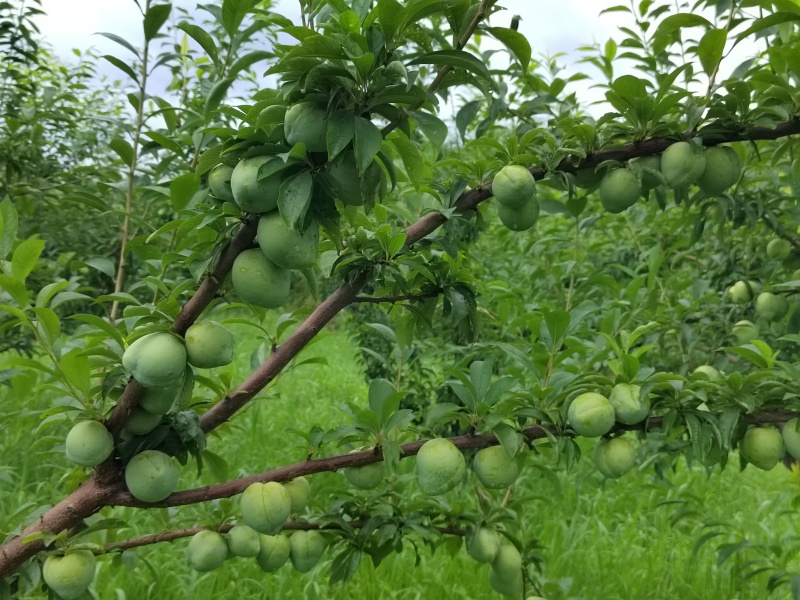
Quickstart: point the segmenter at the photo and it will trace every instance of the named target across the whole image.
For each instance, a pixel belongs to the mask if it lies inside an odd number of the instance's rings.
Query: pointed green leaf
[[[169,17],[172,7],[171,3],[159,4],[151,5],[144,16],[143,27],[145,40],[149,41],[155,38],[161,28]]]
[[[10,199],[6,197],[0,204],[0,260],[4,260],[12,250],[17,237],[18,227],[18,216],[15,208]]]
[[[14,252],[12,258],[12,276],[20,281],[24,281],[35,266],[44,247],[45,241],[38,239],[28,239],[19,244]]]
[[[359,174],[363,174],[364,172],[374,159],[376,154],[380,150],[383,140],[379,129],[371,122],[361,117],[356,116],[354,119],[354,146],[357,170]]]
[[[705,73],[710,76],[717,68],[722,58],[728,32],[724,29],[709,29],[700,40],[697,49],[698,57]]]
[[[487,29],[495,38],[504,44],[520,63],[524,71],[526,71],[530,62],[532,51],[530,44],[525,36],[517,31],[507,28],[491,27]]]
[[[289,226],[294,229],[298,229],[302,223],[304,219],[309,206],[313,189],[313,179],[312,174],[308,171],[302,171],[291,176],[284,180],[279,191],[278,206],[282,217]]]

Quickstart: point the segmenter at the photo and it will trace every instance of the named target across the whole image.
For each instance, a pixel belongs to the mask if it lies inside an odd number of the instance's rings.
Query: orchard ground
[[[723,522],[755,543],[765,543],[798,534],[796,520],[786,515],[800,486],[800,479],[781,466],[765,473],[750,466],[740,474],[735,453],[724,471],[709,477],[703,467],[688,468],[683,458],[669,482],[656,479],[652,467],[632,472],[617,481],[605,480],[591,462],[592,440],[584,441],[581,463],[569,473],[557,468],[546,450],[539,456],[528,455],[514,494],[528,499],[520,523],[525,536],[540,540],[548,580],[563,583],[566,598],[604,599],[661,598],[746,600],[764,598],[767,574],[744,581],[740,574],[748,553],[737,553],[718,566],[712,543],[693,552],[707,522]],[[418,566],[409,542],[400,555],[391,555],[376,570],[369,559],[363,560],[356,577],[346,584],[327,584],[330,553],[308,575],[300,575],[288,564],[274,574],[261,573],[254,559],[234,558],[213,573],[197,573],[186,565],[187,539],[139,548],[122,554],[121,558],[101,557],[93,589],[100,598],[114,597],[118,589],[127,599],[148,597],[214,599],[253,597],[351,599],[373,598],[405,600],[435,598],[486,600],[499,597],[486,583],[489,567],[475,563],[464,550],[461,538],[452,537],[431,556],[429,548],[421,548],[423,560]],[[286,435],[287,428],[306,431],[315,424],[325,426],[342,421],[342,404],[366,405],[367,386],[343,317],[302,355],[326,357],[328,365],[304,365],[285,373],[274,387],[230,425],[209,438],[209,449],[226,461],[228,479],[303,460],[302,438]],[[16,515],[65,494],[72,467],[63,455],[63,441],[69,426],[65,421],[40,423],[41,412],[52,406],[53,397],[14,396],[0,387],[0,419],[9,424],[0,438],[0,453],[6,466],[0,468],[0,527],[18,520]],[[172,529],[236,521],[239,502],[234,499],[197,506],[141,511],[120,508],[103,510],[103,518],[121,518],[129,527],[115,531],[114,538],[95,533],[90,540],[105,542]],[[339,472],[312,475],[312,511],[326,511],[325,501],[348,492],[363,498],[371,493],[354,490]],[[248,374],[255,344],[251,328],[230,324],[236,336],[236,359],[231,366],[212,371],[237,382]],[[180,489],[217,482],[223,474],[207,466],[200,478],[192,467],[181,469]],[[456,504],[471,491],[476,479],[471,473],[469,482],[442,497],[447,504]],[[413,480],[413,460],[401,462],[400,478]],[[773,593],[774,598],[789,598],[788,588]],[[38,431],[33,442],[29,432]]]

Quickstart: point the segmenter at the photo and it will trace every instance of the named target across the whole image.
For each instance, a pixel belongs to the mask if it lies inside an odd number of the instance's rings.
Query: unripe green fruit
[[[80,422],[73,426],[66,437],[65,444],[66,455],[69,460],[81,466],[92,467],[101,464],[110,456],[114,448],[113,437],[103,424],[97,421],[90,420]]]
[[[706,163],[703,173],[697,180],[697,184],[704,193],[709,196],[719,195],[736,183],[741,175],[741,164],[738,154],[731,147],[715,146],[704,149],[703,155]]]
[[[377,462],[366,465],[357,467],[350,467],[343,470],[344,475],[350,484],[359,489],[366,490],[374,489],[384,481],[385,475],[385,467],[383,462]]]
[[[577,434],[586,437],[599,437],[607,433],[613,427],[615,420],[615,411],[609,400],[600,394],[591,392],[579,395],[571,403],[568,410],[568,421]]]
[[[304,233],[291,229],[285,222],[278,211],[274,211],[261,217],[258,224],[257,241],[263,253],[272,262],[283,269],[306,269],[314,267],[317,263],[319,240],[319,226],[313,222]]]
[[[289,495],[292,515],[302,512],[308,504],[310,497],[311,487],[309,482],[305,477],[301,476],[282,484]]]
[[[576,172],[575,177],[575,184],[577,188],[592,190],[599,186],[605,174],[604,170],[596,171],[594,167],[591,168],[581,169]]]
[[[291,500],[287,491],[280,483],[274,482],[261,483],[257,482],[250,485],[245,491],[242,496],[240,505],[242,517],[245,523],[260,533],[274,535],[281,531],[284,524],[291,514]]]
[[[481,526],[473,535],[467,544],[467,552],[472,558],[481,563],[490,563],[494,561],[498,553],[501,543],[499,534],[495,531]]]
[[[615,420],[621,423],[631,425],[639,423],[645,419],[649,413],[650,407],[650,400],[646,397],[641,399],[641,390],[640,386],[626,383],[621,383],[614,386],[608,399],[614,410],[615,416]]]
[[[157,332],[146,335],[133,342],[127,349],[123,355],[122,360],[123,367],[144,387],[166,387],[172,385],[183,376],[186,366],[186,351],[182,340],[168,333]]]
[[[336,197],[344,204],[348,206],[363,206],[365,201],[378,199],[381,195],[381,189],[384,178],[383,172],[378,164],[374,161],[367,167],[363,175],[358,174],[354,153],[350,151],[344,151],[337,155],[329,164],[327,173],[332,180]]]
[[[500,577],[506,580],[511,580],[516,574],[521,573],[522,565],[522,558],[516,546],[506,541],[501,543],[496,556],[491,565],[492,571],[496,572]]]
[[[223,536],[217,532],[208,530],[203,530],[192,536],[187,549],[187,558],[190,568],[200,572],[208,572],[219,568],[224,562],[228,555],[228,547]]]
[[[227,535],[227,543],[228,549],[233,556],[244,557],[254,557],[258,555],[261,547],[260,542],[259,533],[247,525],[238,524],[231,528]]]
[[[465,460],[460,450],[449,440],[442,438],[435,438],[424,443],[417,454],[416,463],[417,479],[422,491],[429,495],[441,495],[452,489],[462,481],[466,470]]]
[[[308,572],[317,564],[325,550],[325,543],[323,538],[318,531],[310,530],[308,531],[297,531],[292,534],[289,540],[290,546],[290,557],[292,564],[299,572],[304,573]]]
[[[760,285],[756,282],[750,281],[748,287],[748,282],[742,281],[740,280],[728,289],[728,294],[730,298],[734,303],[741,304],[745,303],[752,299],[752,293],[757,293],[760,289]]]
[[[147,388],[139,404],[140,407],[152,414],[161,415],[168,413],[177,402],[178,406],[184,406],[191,401],[194,384],[194,378],[192,368],[187,368],[182,379],[174,385],[166,387],[161,387]]]
[[[231,178],[232,195],[237,205],[245,212],[258,213],[265,213],[276,209],[285,163],[281,158],[273,156],[257,156],[241,160],[234,169]],[[270,164],[265,167],[271,174],[259,180],[258,175],[263,165]]]
[[[490,570],[489,575],[489,583],[491,588],[495,591],[505,596],[514,597],[518,597],[522,591],[523,587],[523,580],[521,571],[509,577],[503,577],[494,570]]]
[[[219,164],[210,171],[208,178],[208,183],[212,194],[219,200],[229,202],[233,202],[234,198],[231,186],[231,180],[234,169],[226,164]]]
[[[535,198],[531,198],[529,201],[518,208],[512,208],[498,203],[498,214],[503,225],[509,229],[518,232],[527,230],[534,226],[540,213],[540,206],[538,202]]]
[[[508,165],[501,169],[492,182],[492,192],[500,204],[510,208],[520,208],[529,202],[536,195],[536,182],[529,170],[519,165]]]
[[[782,432],[782,438],[787,452],[795,459],[800,459],[800,432],[797,428],[798,424],[798,418],[793,418],[784,425]]]
[[[649,169],[661,173],[661,159],[660,155],[649,155],[632,159],[628,162],[632,170],[637,171],[641,174],[641,186],[643,193],[655,188],[662,184],[660,179],[642,170]]]
[[[276,571],[286,563],[289,558],[291,549],[289,539],[283,535],[269,535],[259,534],[260,546],[260,550],[256,559],[263,572],[272,572]]]
[[[774,238],[767,244],[767,253],[770,259],[775,260],[779,260],[781,261],[787,258],[791,252],[791,245],[789,241],[781,238]]]
[[[614,214],[621,213],[634,205],[641,195],[642,191],[639,179],[635,173],[628,169],[616,169],[607,173],[604,177],[600,185],[599,192],[601,203],[605,210]]]
[[[740,443],[739,447],[741,455],[750,463],[759,468],[765,470],[770,470],[783,458],[784,450],[781,433],[775,429],[771,428],[764,428],[756,427],[748,430]]]
[[[492,489],[508,488],[516,479],[519,472],[519,467],[517,461],[511,458],[503,446],[499,445],[479,450],[476,454],[473,463],[473,468],[478,478],[485,487]]]
[[[212,321],[201,321],[190,326],[185,333],[186,348],[188,361],[191,365],[202,368],[210,368],[228,365],[233,361],[234,351],[234,341],[231,332],[219,323]]]
[[[75,550],[62,557],[51,555],[45,560],[42,572],[45,583],[57,594],[65,600],[72,600],[84,594],[94,579],[96,563],[94,555],[89,550]]]
[[[304,143],[307,151],[312,152],[327,152],[327,115],[326,111],[310,103],[298,103],[289,108],[286,113],[284,123],[284,132],[287,142],[293,146],[298,143]]]
[[[166,498],[175,491],[178,481],[178,469],[170,455],[154,450],[146,450],[135,456],[130,460],[125,469],[125,480],[130,493],[139,500],[145,502],[158,502]]]
[[[757,326],[750,321],[746,320],[741,320],[734,324],[732,329],[732,333],[740,343],[746,343],[759,337],[759,331]]]
[[[661,170],[669,187],[674,189],[686,187],[697,181],[704,172],[706,161],[701,150],[687,142],[678,142],[668,147],[662,155],[661,164]]]
[[[622,438],[615,438],[610,440],[602,439],[598,441],[593,454],[593,461],[600,472],[605,476],[609,478],[615,479],[620,477],[629,471],[634,467],[636,455],[634,447],[626,440]]]
[[[778,295],[768,292],[763,292],[757,297],[755,305],[756,314],[760,317],[768,321],[774,321],[779,320],[785,316],[789,309],[788,301],[784,296]]]
[[[145,435],[151,432],[161,421],[163,415],[154,414],[149,412],[138,406],[134,408],[124,426],[125,430],[134,436],[141,435]]]
[[[690,379],[697,380],[706,380],[712,382],[717,383],[722,381],[722,376],[718,370],[714,367],[709,365],[701,365],[694,370]]]
[[[291,279],[289,271],[282,269],[267,259],[260,249],[255,248],[243,251],[236,257],[232,270],[232,281],[234,290],[244,302],[267,308],[276,308],[286,303],[289,297]]]

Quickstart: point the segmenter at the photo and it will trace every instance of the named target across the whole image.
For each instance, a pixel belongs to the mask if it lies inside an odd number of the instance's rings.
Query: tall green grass
[[[604,481],[586,458],[569,474],[553,469],[546,452],[529,460],[509,505],[519,512],[519,527],[524,537],[538,539],[543,548],[545,578],[566,590],[562,597],[611,600],[644,598],[721,600],[766,598],[766,573],[746,582],[740,577],[743,558],[736,555],[718,566],[712,543],[692,553],[705,521],[723,521],[757,542],[794,530],[793,519],[779,514],[792,508],[798,481],[782,467],[766,473],[730,467],[709,477],[704,469],[687,469],[683,463],[667,481],[658,481],[650,471],[629,474],[617,481]],[[184,540],[141,548],[101,560],[92,593],[99,599],[190,598],[218,600],[222,598],[427,599],[499,599],[488,587],[488,568],[471,560],[462,549],[454,554],[444,547],[420,549],[423,560],[417,566],[411,545],[376,568],[365,558],[352,582],[328,585],[329,555],[308,575],[300,575],[287,566],[275,574],[262,574],[253,560],[231,559],[219,571],[198,575],[186,566]],[[219,477],[244,476],[305,458],[305,447],[300,437],[287,434],[288,429],[307,430],[315,424],[327,429],[347,422],[343,404],[365,405],[366,388],[353,345],[344,331],[333,329],[302,355],[325,357],[329,365],[302,365],[286,373],[237,418],[209,438],[209,447],[222,461],[198,477],[194,468],[182,469],[182,488],[215,483]],[[5,418],[0,444],[0,526],[5,533],[38,506],[63,496],[78,474],[64,460],[61,445],[68,426],[65,422],[40,428],[40,412],[57,399],[26,395],[24,382],[17,382],[16,389],[0,388],[0,415]],[[205,505],[164,510],[105,509],[97,518],[117,518],[127,522],[127,528],[112,534],[118,539],[191,525],[216,523],[237,516],[236,500],[225,500]],[[334,498],[351,493],[340,474],[328,473],[311,477],[315,495],[308,517],[323,513]],[[238,383],[250,373],[250,355],[258,344],[250,329],[238,328],[238,361],[214,374]],[[675,500],[688,501],[695,516],[672,522],[682,504],[664,504]],[[469,485],[449,493],[454,501],[474,492]],[[774,598],[790,597],[785,587]],[[96,542],[113,538],[98,534]]]

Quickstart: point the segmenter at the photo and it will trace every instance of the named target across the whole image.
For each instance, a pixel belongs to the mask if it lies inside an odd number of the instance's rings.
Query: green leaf
[[[698,57],[705,73],[710,76],[717,68],[721,60],[727,38],[727,30],[723,29],[709,29],[703,36],[700,41],[697,48]]]
[[[6,197],[0,204],[0,260],[4,260],[12,250],[17,237],[18,227],[18,216],[15,208],[10,199]]]
[[[377,153],[380,149],[383,141],[380,131],[373,123],[361,117],[356,116],[354,119],[354,147],[357,171],[361,176],[374,159]]]
[[[205,103],[204,112],[206,119],[208,120],[213,112],[217,110],[228,90],[234,82],[235,78],[225,78],[215,84],[209,93]]]
[[[326,136],[329,160],[331,160],[347,147],[354,137],[355,129],[354,116],[349,111],[336,111],[329,117]]]
[[[499,423],[494,427],[493,432],[500,443],[512,459],[515,457],[519,449],[520,443],[519,436],[513,427],[505,423]]]
[[[256,3],[257,0],[224,0],[221,12],[222,23],[225,30],[231,37],[234,37],[239,29],[245,17]]]
[[[232,77],[239,73],[239,72],[249,68],[254,64],[258,62],[274,58],[274,54],[270,52],[262,50],[257,50],[244,55],[237,59],[235,63],[230,68],[227,76]]]
[[[428,53],[415,58],[408,63],[409,65],[430,64],[437,66],[437,67],[450,66],[456,69],[463,69],[472,73],[488,81],[492,81],[490,73],[485,63],[472,54],[462,50],[441,50]]]
[[[195,173],[200,176],[209,171],[219,163],[220,157],[223,149],[222,145],[217,145],[208,149],[200,156]]]
[[[14,252],[12,258],[12,274],[14,278],[20,281],[24,281],[35,266],[44,247],[45,241],[38,239],[28,239],[19,244]]]
[[[404,165],[407,174],[412,184],[418,189],[421,187],[425,174],[424,161],[418,149],[408,138],[402,131],[396,131],[386,138],[394,145],[398,152]]]
[[[218,61],[218,50],[216,45],[212,36],[199,26],[184,22],[178,25],[178,28],[182,30],[198,43],[215,65]]]
[[[100,35],[115,42],[120,45],[132,52],[135,56],[139,57],[139,53],[135,47],[129,42],[123,38],[115,34],[111,33],[104,32],[100,32],[96,35]]]
[[[661,22],[654,35],[655,36],[670,34],[682,28],[699,26],[704,27],[713,27],[712,23],[703,17],[697,14],[687,13],[672,15],[666,18]]]
[[[116,57],[112,55],[105,55],[101,57],[103,58],[121,70],[127,75],[134,81],[138,81],[138,77],[133,68],[123,61]]]
[[[149,41],[155,38],[161,28],[169,17],[172,7],[171,3],[159,4],[151,5],[144,16],[143,27],[145,40]]]
[[[370,408],[379,416],[383,415],[384,402],[395,393],[394,385],[387,379],[377,378],[370,381],[369,386],[368,400]],[[388,412],[393,412],[398,409],[396,407]]]
[[[763,30],[783,23],[800,20],[800,14],[794,14],[790,12],[777,12],[757,20],[747,29],[738,35],[734,43],[734,46],[753,34]]]
[[[170,184],[170,197],[171,203],[175,211],[180,211],[187,205],[199,188],[199,177],[193,173],[186,173],[175,178]]]
[[[114,264],[110,258],[98,256],[96,257],[92,257],[84,262],[88,265],[112,278],[115,278],[115,269]]]
[[[114,137],[109,143],[109,147],[121,158],[125,165],[130,167],[134,159],[134,153],[133,148],[128,141],[118,137]]]
[[[183,156],[183,150],[179,144],[173,139],[165,135],[155,131],[147,131],[142,133],[151,139],[163,148],[167,149],[180,156]]]
[[[473,122],[479,111],[482,104],[482,100],[473,100],[463,105],[456,115],[455,121],[457,129],[461,137],[462,141],[466,141],[466,131],[469,125]]]
[[[377,0],[377,8],[378,20],[380,23],[387,40],[392,40],[397,32],[405,17],[405,8],[395,0]]]
[[[61,332],[61,325],[60,320],[56,313],[52,309],[43,307],[37,307],[33,309],[35,314],[48,343],[52,346],[56,343]]]
[[[527,70],[531,58],[532,52],[530,44],[525,36],[517,31],[508,28],[490,27],[486,29],[496,38],[508,48],[521,64],[523,70]]]
[[[435,116],[427,113],[416,111],[409,111],[408,114],[416,121],[424,135],[428,138],[437,153],[445,141],[448,131],[447,125],[442,120]]]
[[[281,185],[279,192],[278,205],[282,218],[293,229],[299,229],[304,219],[309,206],[313,189],[313,177],[310,171],[302,171],[285,179]]]
[[[544,320],[541,326],[541,335],[544,342],[549,351],[553,352],[558,350],[566,337],[570,323],[570,314],[562,310],[544,311]]]

